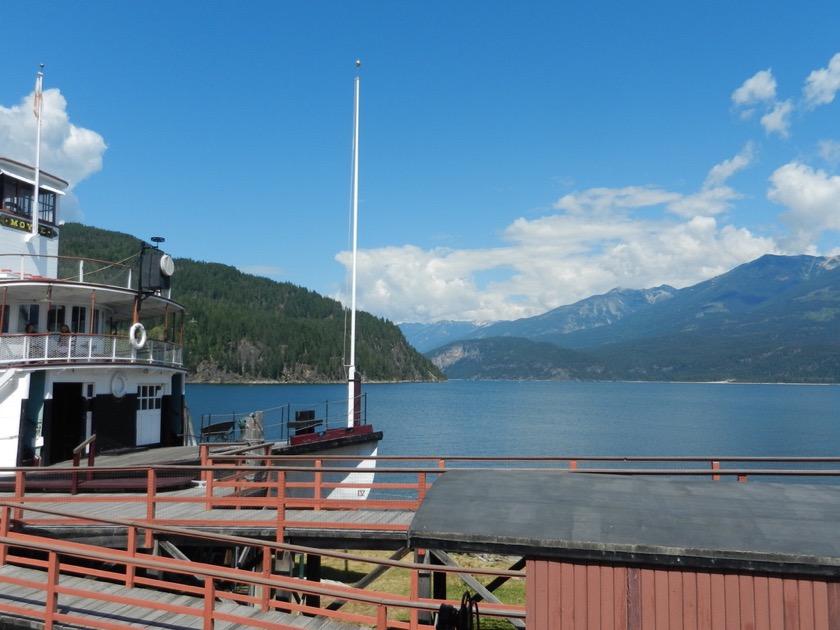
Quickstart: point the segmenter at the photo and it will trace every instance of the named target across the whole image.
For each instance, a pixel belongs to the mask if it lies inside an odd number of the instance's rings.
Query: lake
[[[768,456],[837,456],[840,443],[840,387],[799,385],[578,382],[449,381],[444,383],[366,384],[368,422],[384,432],[379,455],[418,456]],[[239,413],[273,408],[288,403],[321,404],[346,398],[345,385],[187,385],[187,400],[195,424],[199,426],[202,414]]]

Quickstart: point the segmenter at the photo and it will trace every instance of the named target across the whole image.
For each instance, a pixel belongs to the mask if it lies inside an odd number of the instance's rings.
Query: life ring
[[[129,339],[132,346],[138,350],[143,348],[147,339],[147,335],[144,326],[138,322],[131,326],[129,333]],[[138,331],[139,333],[139,339],[138,336]]]
[[[111,390],[112,394],[115,398],[120,399],[125,395],[127,387],[127,380],[124,374],[118,372],[113,375],[111,382]]]

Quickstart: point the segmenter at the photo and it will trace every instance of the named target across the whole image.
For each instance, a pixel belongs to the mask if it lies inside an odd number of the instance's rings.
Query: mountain
[[[298,286],[242,273],[232,266],[175,258],[176,272],[173,278],[173,297],[185,306],[189,318],[184,328],[185,362],[192,382],[339,382],[345,379],[343,366],[345,311],[340,303]],[[401,331],[392,323],[360,311],[357,315],[357,363],[364,381],[434,381],[446,378],[431,362],[409,345]],[[60,255],[114,261],[128,260],[138,255],[142,241],[130,235],[93,228],[76,223],[67,223],[61,227]]]
[[[674,295],[677,289],[664,285],[657,288],[638,290],[616,288],[606,294],[590,297],[570,305],[559,307],[538,316],[510,321],[503,321],[480,324],[458,321],[446,321],[429,324],[405,323],[399,325],[409,342],[421,352],[426,352],[456,340],[478,339],[497,337],[521,337],[537,341],[543,340],[554,342],[560,336],[581,330],[609,326],[628,315]]]
[[[452,342],[435,351],[433,355],[433,362],[452,379],[515,380],[597,380],[607,377],[603,366],[595,359],[582,353],[561,348],[553,344],[509,337],[495,337],[486,339],[477,339]]]
[[[621,299],[622,293],[610,292],[537,317],[485,327],[479,334],[495,331],[518,336],[521,356],[527,356],[534,341],[547,342],[583,354],[600,372],[589,371],[590,377],[650,380],[718,380],[840,383],[840,258],[767,255],[722,275],[681,290],[665,287],[629,294],[629,299]],[[471,378],[501,378],[491,345],[481,353],[482,362],[491,367],[483,377],[481,370],[473,370]],[[450,353],[450,344],[426,354],[437,364],[443,366],[442,358]],[[551,369],[542,367],[534,371],[532,378],[542,378]],[[569,365],[559,358],[553,368],[560,370]],[[591,314],[590,318],[574,319],[572,313]],[[503,350],[508,359],[515,350],[509,345]],[[449,363],[443,370],[451,375],[456,367]],[[515,378],[523,378],[521,369],[515,369]],[[601,303],[601,309],[587,308]]]

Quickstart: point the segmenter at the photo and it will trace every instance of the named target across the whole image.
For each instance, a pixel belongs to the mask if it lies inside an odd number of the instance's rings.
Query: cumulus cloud
[[[57,88],[44,90],[41,141],[41,169],[69,181],[68,195],[62,203],[62,215],[64,219],[77,220],[82,217],[77,202],[71,191],[75,185],[102,168],[102,158],[107,147],[101,135],[93,131],[79,127],[71,123],[67,109],[67,101]],[[33,113],[33,94],[29,94],[17,105],[7,108],[0,105],[0,143],[4,157],[28,164],[34,164],[36,132],[36,119]]]
[[[840,206],[840,176],[833,176],[804,164],[796,162],[791,162],[777,169],[770,178],[771,186],[767,195],[769,199],[786,207],[780,218],[790,230],[789,242],[785,246],[795,251],[804,251],[813,252],[815,244],[824,231],[840,231],[840,214],[837,210]]]
[[[731,99],[736,108],[740,109],[742,118],[751,119],[756,112],[763,112],[760,118],[760,123],[767,134],[777,134],[786,139],[790,134],[791,119],[793,114],[831,103],[840,87],[840,53],[836,53],[830,60],[827,66],[813,71],[806,77],[802,91],[802,99],[795,103],[792,99],[778,100],[777,95],[777,82],[770,69],[760,71],[748,79],[732,93]]]
[[[831,59],[827,67],[812,71],[806,79],[803,91],[805,101],[808,106],[814,107],[831,103],[834,99],[837,92],[840,87],[840,53],[836,53]]]
[[[619,286],[640,288],[668,284],[679,287],[693,284],[776,249],[773,241],[729,225],[720,226],[714,217],[695,217],[686,221],[634,221],[602,217],[593,219],[565,214],[534,219],[518,219],[505,229],[506,246],[479,250],[422,249],[412,245],[360,251],[357,264],[360,308],[385,314],[397,321],[434,321],[457,319],[480,321],[511,319],[534,315]],[[481,274],[499,275],[482,287],[477,283]],[[349,264],[349,254],[343,253],[336,258],[345,265]]]
[[[793,103],[787,99],[786,101],[775,103],[771,111],[761,117],[761,125],[768,134],[776,133],[783,137],[789,137],[790,119],[793,108]]]
[[[723,183],[733,174],[749,166],[755,153],[749,144],[738,155],[713,167],[700,190],[689,195],[654,187],[595,188],[565,195],[554,206],[556,212],[533,218],[518,217],[503,230],[500,246],[478,250],[426,249],[408,245],[360,251],[357,265],[360,308],[386,314],[395,321],[436,321],[449,319],[494,320],[531,316],[620,286],[638,288],[668,284],[679,287],[687,286],[778,249],[774,241],[719,221],[715,216],[739,195]],[[350,255],[344,252],[336,258],[349,267]]]
[[[748,79],[738,88],[733,93],[731,97],[733,103],[737,106],[750,106],[765,102],[771,102],[775,100],[777,83],[770,68],[766,70],[760,71]]]

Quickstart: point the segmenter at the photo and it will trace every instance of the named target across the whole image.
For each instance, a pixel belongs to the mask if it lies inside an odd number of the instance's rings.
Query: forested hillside
[[[786,256],[766,255],[706,281],[677,290],[666,287],[635,291],[612,291],[536,317],[475,328],[469,335],[505,334],[505,344],[498,337],[470,339],[450,343],[427,353],[451,378],[496,379],[540,379],[575,378],[636,380],[840,383],[840,257]],[[534,342],[555,343],[555,353]]]
[[[185,329],[186,362],[192,381],[217,382],[262,381],[291,382],[343,381],[345,311],[338,302],[301,287],[243,273],[227,265],[175,258],[176,272],[173,278],[173,298],[185,306],[188,314]],[[357,366],[365,381],[411,381],[444,379],[441,372],[407,343],[402,333],[394,324],[361,311],[357,317]],[[128,235],[68,222],[61,229],[61,255],[93,258],[110,261],[122,261],[138,255],[142,241]]]

